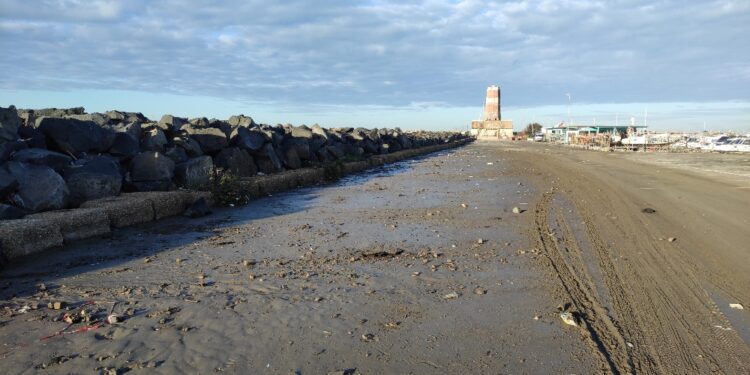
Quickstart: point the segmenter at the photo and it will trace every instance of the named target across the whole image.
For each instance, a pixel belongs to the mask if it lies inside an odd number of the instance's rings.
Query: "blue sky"
[[[551,126],[569,118],[567,93],[572,93],[570,112],[575,123],[612,123],[633,118],[641,124],[646,110],[651,128],[698,130],[703,128],[750,131],[750,49],[745,45],[750,34],[750,1],[602,1],[580,0],[491,2],[487,1],[265,1],[257,0],[215,1],[3,0],[0,4],[0,68],[5,74],[0,83],[0,106],[37,107],[85,106],[89,112],[116,109],[139,111],[154,119],[168,112],[176,115],[227,118],[230,114],[245,113],[264,123],[319,123],[325,126],[400,126],[404,128],[465,129],[471,120],[480,116],[486,86],[497,83],[502,88],[503,117],[515,120],[517,129],[534,120]]]

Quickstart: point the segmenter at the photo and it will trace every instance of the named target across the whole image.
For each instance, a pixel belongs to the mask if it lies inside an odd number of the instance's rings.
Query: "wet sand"
[[[528,209],[539,193],[524,176],[509,174],[511,166],[501,158],[502,150],[471,146],[399,163],[345,179],[333,185],[310,188],[258,200],[242,208],[216,210],[212,216],[194,220],[179,218],[114,232],[112,237],[69,246],[14,264],[0,273],[0,331],[4,369],[10,373],[214,373],[322,374],[338,371],[361,374],[546,373],[590,373],[602,370],[582,332],[561,322],[556,307],[569,301],[554,294],[556,282],[541,271],[535,242],[526,232],[533,224],[533,213],[512,214],[512,207]],[[68,326],[58,319],[64,312],[47,308],[47,302],[66,301],[70,312],[88,308],[95,322],[111,310],[125,319],[120,323],[39,340]],[[93,323],[72,324],[68,333]]]

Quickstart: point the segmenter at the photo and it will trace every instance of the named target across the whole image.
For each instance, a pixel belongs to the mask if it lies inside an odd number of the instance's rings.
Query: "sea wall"
[[[181,214],[197,203],[232,203],[234,199],[241,203],[257,197],[289,189],[328,181],[375,166],[463,144],[471,140],[466,134],[450,132],[404,132],[399,129],[323,128],[319,126],[259,125],[246,115],[233,116],[227,121],[202,118],[189,119],[166,115],[155,123],[139,113],[113,111],[88,114],[81,108],[64,109],[18,110],[12,106],[0,110],[0,263],[76,240],[108,234],[110,230]]]

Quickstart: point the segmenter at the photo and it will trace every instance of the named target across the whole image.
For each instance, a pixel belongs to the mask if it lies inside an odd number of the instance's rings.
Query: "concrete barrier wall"
[[[200,198],[206,199],[212,206],[214,201],[209,191],[176,190],[176,191],[124,193],[119,196],[100,199],[86,202],[76,209],[51,211],[30,215],[22,219],[0,221],[0,261],[11,261],[16,258],[33,254],[74,241],[109,234],[112,228],[121,228],[183,214],[184,210]],[[313,168],[292,170],[275,174],[245,178],[240,181],[243,192],[252,198],[256,198],[297,188],[326,182],[344,175],[356,173],[375,167],[417,156],[460,146],[470,142],[468,139],[455,142],[423,147],[419,149],[410,149],[383,155],[375,155],[366,160],[336,164],[326,168],[334,168],[333,174],[327,173],[325,168]]]

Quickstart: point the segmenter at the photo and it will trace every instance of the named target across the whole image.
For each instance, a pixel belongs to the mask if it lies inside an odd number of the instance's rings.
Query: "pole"
[[[569,122],[569,126],[572,126],[571,108],[571,95],[570,93],[566,93],[566,94],[568,98],[568,112]]]

